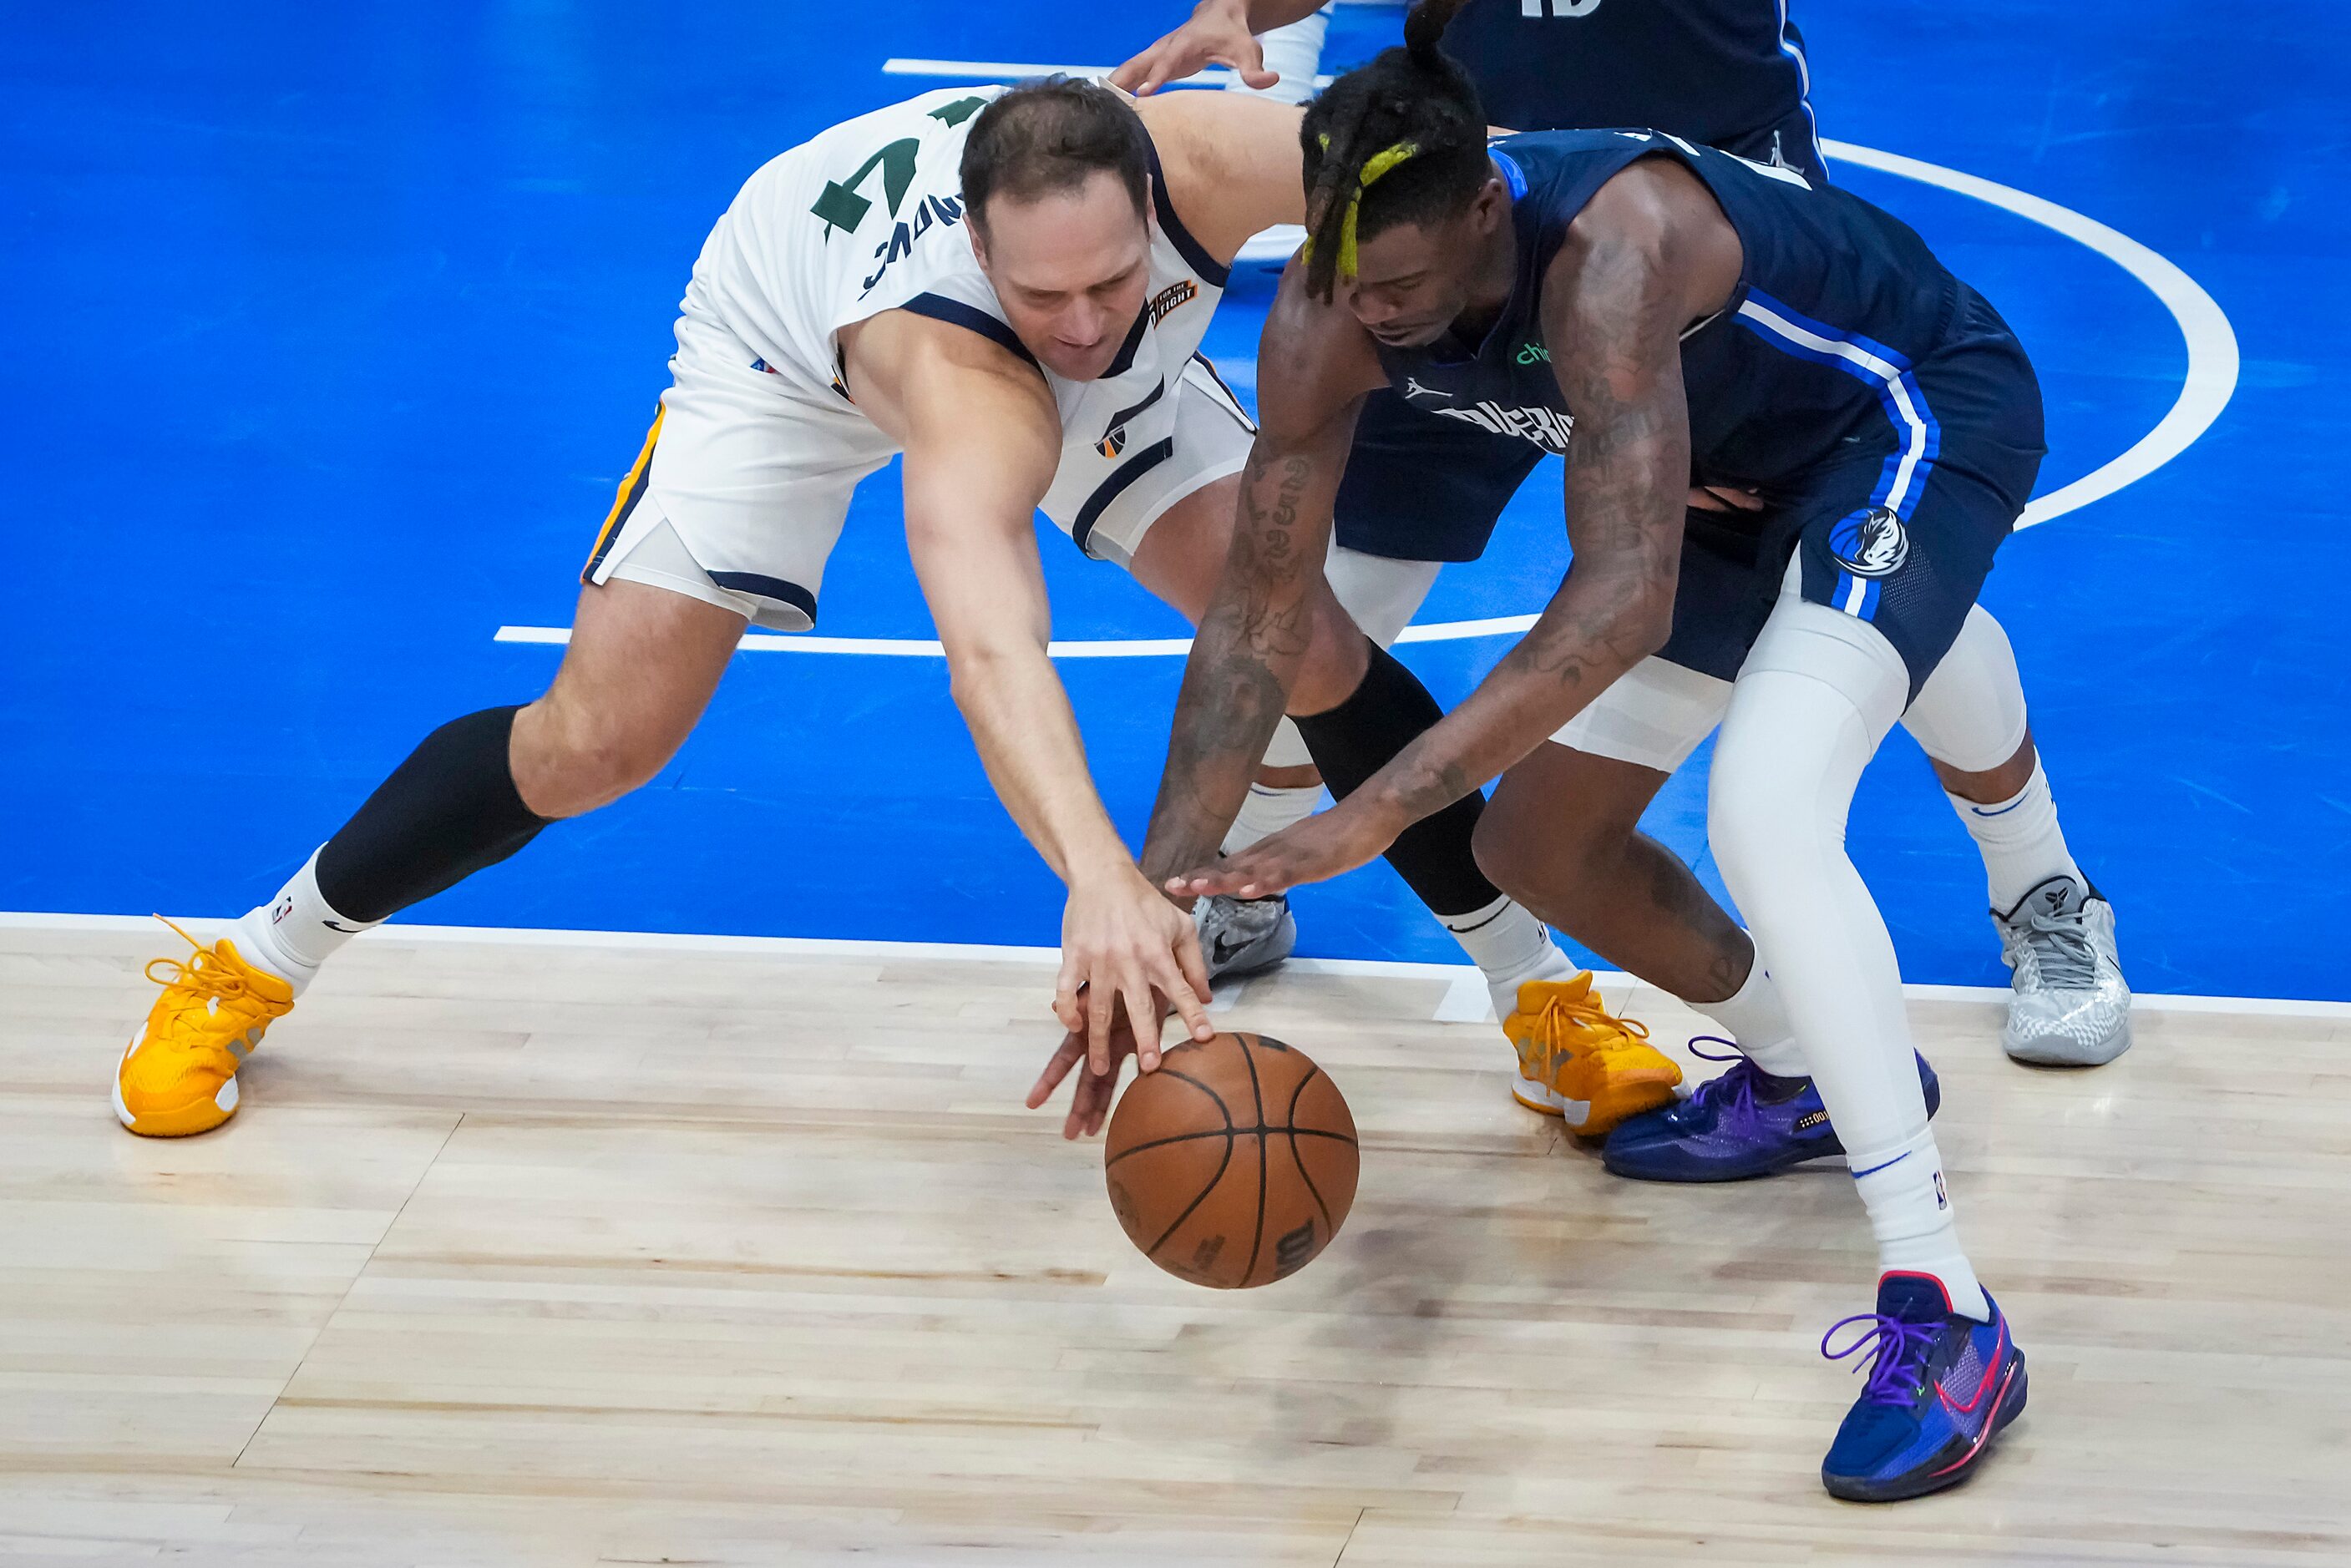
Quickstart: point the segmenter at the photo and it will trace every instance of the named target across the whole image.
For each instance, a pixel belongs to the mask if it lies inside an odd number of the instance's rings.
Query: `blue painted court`
[[[430,727],[455,714],[537,694],[560,650],[496,633],[569,623],[578,567],[664,386],[673,310],[708,225],[759,162],[831,122],[952,78],[885,72],[892,60],[1111,65],[1173,23],[1181,5],[169,5],[149,3],[22,13],[0,57],[0,321],[17,561],[0,625],[2,909],[229,914],[268,894]],[[2338,476],[2351,359],[2351,188],[2339,87],[2318,73],[2351,48],[2351,20],[2319,0],[2247,6],[1801,2],[1823,130],[1855,149],[1835,175],[1909,221],[2010,318],[2041,367],[2052,425],[2044,498],[2100,489],[2147,435],[2219,413],[2176,457],[2013,538],[1985,596],[2014,638],[2070,840],[2117,907],[2128,973],[2141,991],[2351,999],[2351,691],[2341,599],[2351,576],[2351,506]],[[932,657],[747,650],[696,736],[656,784],[405,917],[441,923],[1046,944],[1057,940],[1059,888],[993,800]],[[1896,735],[1855,803],[1851,839],[1916,981],[2000,981],[1977,859],[1912,743]],[[1062,660],[1102,789],[1134,838],[1155,788],[1181,659],[1162,655]],[[927,639],[887,472],[868,485],[827,576],[821,637]],[[1420,619],[1428,625],[1533,611],[1564,566],[1555,466],[1523,493],[1486,561],[1447,570]],[[1300,896],[1304,953],[1451,961],[1458,952],[1383,867]],[[1180,619],[1040,528],[1061,639],[1173,639]],[[1508,644],[1489,637],[1420,640],[1403,651],[1444,699],[1458,698]],[[1263,286],[1228,304],[1207,347],[1248,397]],[[1693,769],[1657,805],[1654,830],[1703,857],[1703,774]],[[1396,10],[1343,8],[1326,69],[1391,41]]]

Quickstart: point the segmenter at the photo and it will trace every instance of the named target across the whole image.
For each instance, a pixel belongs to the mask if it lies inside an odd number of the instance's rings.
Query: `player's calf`
[[[131,1131],[162,1137],[199,1132],[225,1122],[238,1106],[237,1070],[272,1021],[284,1015],[322,965],[351,937],[519,851],[552,820],[597,806],[653,776],[693,727],[744,628],[742,616],[679,594],[635,583],[615,583],[582,593],[572,641],[550,693],[528,708],[488,708],[434,730],[282,888],[189,961],[165,960],[155,978],[166,987],[119,1064],[114,1097],[118,1116]]]

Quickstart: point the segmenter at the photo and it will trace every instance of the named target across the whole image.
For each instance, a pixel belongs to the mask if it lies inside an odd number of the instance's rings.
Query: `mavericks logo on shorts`
[[[1850,514],[1835,525],[1829,537],[1830,551],[1839,566],[1857,577],[1875,578],[1887,577],[1902,568],[1910,545],[1906,527],[1896,513],[1881,505],[1874,505]]]

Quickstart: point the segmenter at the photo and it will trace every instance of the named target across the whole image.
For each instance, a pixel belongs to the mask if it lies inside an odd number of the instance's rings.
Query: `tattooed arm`
[[[1679,165],[1649,159],[1614,176],[1579,214],[1544,279],[1542,321],[1556,375],[1574,421],[1564,478],[1567,526],[1573,551],[1571,570],[1532,628],[1468,699],[1332,811],[1269,839],[1210,870],[1207,855],[1187,863],[1202,868],[1187,888],[1256,897],[1343,872],[1377,856],[1405,827],[1469,793],[1526,755],[1632,666],[1661,647],[1670,630],[1689,467],[1688,412],[1680,374],[1678,334],[1687,323],[1719,308],[1737,285],[1741,257],[1736,235],[1701,183]]]
[[[1259,359],[1261,424],[1241,486],[1233,539],[1218,587],[1198,627],[1180,691],[1163,777],[1142,861],[1144,874],[1159,881],[1174,871],[1211,860],[1239,807],[1316,638],[1361,639],[1331,592],[1322,572],[1332,524],[1332,507],[1363,395],[1385,381],[1369,341],[1344,306],[1311,300],[1295,266],[1285,277],[1263,333]]]
[[[1366,339],[1347,311],[1306,299],[1300,269],[1293,265],[1279,291],[1259,347],[1259,399],[1263,420],[1240,489],[1234,535],[1218,587],[1200,621],[1179,697],[1164,775],[1142,861],[1143,872],[1171,896],[1183,894],[1165,881],[1168,870],[1213,858],[1294,688],[1315,707],[1342,701],[1362,670],[1334,650],[1361,649],[1365,640],[1333,597],[1322,569],[1332,528],[1332,508],[1364,392],[1384,379]],[[1062,1131],[1070,1138],[1101,1130],[1114,1097],[1119,1055],[1115,1049],[1108,1071],[1096,1064],[1077,1075]],[[1028,1096],[1031,1107],[1041,1106],[1082,1061],[1084,1043],[1074,1035],[1050,1058]]]

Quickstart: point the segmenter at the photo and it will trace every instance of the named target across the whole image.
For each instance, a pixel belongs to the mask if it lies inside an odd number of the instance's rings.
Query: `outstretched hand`
[[[1189,20],[1120,67],[1109,78],[1112,85],[1140,97],[1148,96],[1167,82],[1188,78],[1211,64],[1226,66],[1235,70],[1249,88],[1262,90],[1274,86],[1281,78],[1264,66],[1262,47],[1248,28],[1246,6],[1211,2],[1198,6]]]
[[[1173,897],[1226,896],[1250,898],[1269,897],[1306,883],[1326,880],[1367,863],[1385,851],[1401,829],[1381,820],[1356,796],[1207,866],[1169,878],[1163,887]]]
[[[1052,1008],[1062,1027],[1090,1045],[1095,1075],[1111,1074],[1114,1064],[1113,1039],[1119,1020],[1126,1021],[1131,1050],[1139,1050],[1144,1072],[1157,1067],[1161,1025],[1169,1009],[1180,1014],[1192,1039],[1206,1041],[1216,1033],[1205,1009],[1211,988],[1192,917],[1155,891],[1130,861],[1122,861],[1109,875],[1072,881],[1064,911],[1061,966]],[[1132,1023],[1145,1021],[1139,1032]]]

